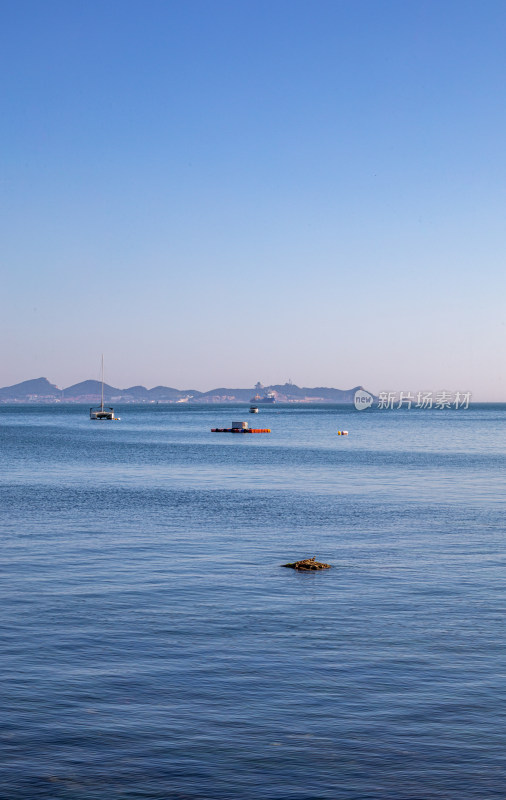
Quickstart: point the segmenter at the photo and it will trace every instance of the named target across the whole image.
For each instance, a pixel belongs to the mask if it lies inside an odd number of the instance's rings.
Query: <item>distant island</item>
[[[299,387],[290,382],[282,385],[264,386],[258,383],[253,389],[217,388],[204,393],[194,389],[181,390],[169,387],[159,386],[149,389],[140,385],[122,389],[104,384],[104,400],[108,403],[152,403],[185,403],[196,404],[219,403],[250,403],[255,396],[273,395],[277,403],[353,403],[355,392],[363,387],[359,386],[346,390],[324,387]],[[0,389],[0,403],[26,403],[35,404],[78,403],[95,404],[101,395],[101,382],[96,380],[87,380],[62,389],[53,384],[45,377],[26,381]]]

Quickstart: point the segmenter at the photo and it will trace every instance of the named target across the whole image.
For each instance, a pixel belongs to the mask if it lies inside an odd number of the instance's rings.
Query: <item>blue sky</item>
[[[133,2],[129,0],[79,3],[6,0],[0,4],[1,123],[0,132],[1,334],[5,343],[0,386],[43,375],[62,386],[98,374],[101,352],[105,352],[108,382],[118,386],[163,384],[198,389],[292,380],[299,385],[366,386],[373,390],[471,390],[477,399],[506,400],[504,369],[505,315],[505,149],[506,7],[503,2],[320,0]]]

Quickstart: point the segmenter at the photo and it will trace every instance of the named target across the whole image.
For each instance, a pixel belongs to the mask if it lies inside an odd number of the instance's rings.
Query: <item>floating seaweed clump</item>
[[[313,558],[309,559],[300,560],[295,562],[282,565],[284,567],[292,568],[298,570],[303,571],[318,570],[327,569],[331,568],[331,565],[324,563],[316,561],[314,556]]]

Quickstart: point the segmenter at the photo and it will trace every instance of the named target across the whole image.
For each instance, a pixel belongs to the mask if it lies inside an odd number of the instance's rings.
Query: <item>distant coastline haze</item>
[[[235,388],[219,387],[204,392],[194,389],[180,389],[159,385],[150,389],[140,385],[124,388],[114,387],[104,383],[103,388],[104,399],[108,402],[133,403],[247,403],[255,402],[262,403],[270,396],[273,402],[332,403],[353,403],[356,392],[364,387],[358,386],[345,390],[328,387],[299,387],[290,382],[283,385],[279,384],[267,387],[257,385],[253,388]],[[59,387],[42,377],[10,386],[0,388],[0,403],[31,403],[35,404],[72,403],[95,403],[102,392],[102,381],[86,380],[68,387]]]

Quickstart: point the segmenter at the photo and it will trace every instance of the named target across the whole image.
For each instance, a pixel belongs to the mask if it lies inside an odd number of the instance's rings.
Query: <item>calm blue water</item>
[[[0,798],[7,800],[462,800],[505,799],[506,587],[505,524],[506,406],[482,406],[456,411],[356,411],[340,407],[266,408],[255,418],[231,407],[127,407],[120,409],[121,423],[90,423],[85,408],[0,407],[0,494],[2,514]],[[233,418],[272,428],[272,435],[245,436],[209,433],[212,426],[228,426]],[[335,565],[331,571],[299,575],[278,565],[312,555]]]

